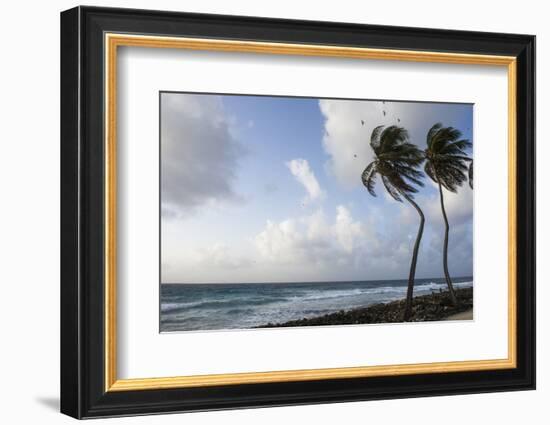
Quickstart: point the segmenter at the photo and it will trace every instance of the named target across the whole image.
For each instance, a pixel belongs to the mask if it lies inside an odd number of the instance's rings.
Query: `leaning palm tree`
[[[427,175],[438,185],[440,198],[440,205],[445,224],[445,233],[443,249],[443,266],[445,277],[452,303],[457,304],[456,296],[448,270],[448,254],[449,224],[444,203],[443,188],[455,193],[460,186],[467,180],[473,189],[473,162],[465,151],[473,145],[469,140],[463,139],[460,131],[452,127],[443,127],[441,123],[437,123],[427,133],[427,147],[425,151],[426,161],[424,168]]]
[[[418,205],[414,202],[413,197],[418,190],[415,186],[423,186],[421,179],[423,175],[418,169],[424,160],[423,153],[416,145],[409,142],[408,132],[404,128],[396,126],[378,126],[373,131],[371,136],[370,145],[374,152],[374,159],[362,173],[362,182],[372,196],[376,196],[374,189],[376,176],[379,175],[386,190],[393,199],[402,203],[402,198],[406,199],[416,210],[421,218],[416,239],[414,246],[409,275],[405,308],[403,320],[408,321],[411,316],[414,281],[419,248],[424,226],[424,214]]]

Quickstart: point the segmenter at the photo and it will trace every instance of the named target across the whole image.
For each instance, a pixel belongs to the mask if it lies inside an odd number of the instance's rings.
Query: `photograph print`
[[[473,319],[473,205],[474,175],[473,104],[404,101],[319,98],[173,92],[160,92],[160,332],[173,332],[418,322]]]

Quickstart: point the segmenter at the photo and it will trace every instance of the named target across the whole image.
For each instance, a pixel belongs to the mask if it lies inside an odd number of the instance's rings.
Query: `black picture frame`
[[[535,389],[535,37],[530,35],[504,34],[321,22],[91,7],[78,7],[61,12],[61,412],[76,418],[83,418],[305,404]],[[289,43],[514,56],[517,60],[517,366],[512,369],[288,382],[111,392],[105,391],[104,292],[104,147],[102,143],[104,131],[104,32],[130,33]]]

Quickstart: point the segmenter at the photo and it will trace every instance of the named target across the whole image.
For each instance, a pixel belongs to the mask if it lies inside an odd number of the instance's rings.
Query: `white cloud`
[[[332,224],[328,222],[322,210],[319,210],[313,214],[296,219],[287,219],[278,223],[268,220],[265,229],[254,238],[256,246],[261,257],[266,261],[285,264],[301,263],[305,268],[309,265],[326,266],[330,264],[335,266],[352,263],[358,249],[373,236],[366,232],[362,224],[352,218],[350,211],[346,207],[339,205],[336,210],[336,215]],[[372,243],[373,247],[378,245]]]
[[[197,251],[195,259],[196,262],[209,267],[212,267],[228,269],[240,268],[244,266],[248,266],[250,263],[250,259],[235,256],[227,245],[218,242],[210,246]]]
[[[235,282],[231,275],[242,273],[246,274],[249,269],[254,265],[254,261],[251,256],[224,243],[220,242],[205,243],[201,246],[182,246],[176,251],[172,251],[170,256],[163,254],[162,261],[162,281],[176,283],[196,283]]]
[[[307,160],[303,159],[294,159],[286,163],[286,165],[292,174],[300,184],[302,184],[306,190],[307,196],[303,202],[308,202],[324,198],[325,192],[321,188],[316,177],[311,169]]]
[[[210,242],[199,247],[189,246],[176,253],[170,260],[171,268],[163,266],[163,281],[186,282],[238,282],[348,280],[387,278],[407,278],[410,265],[412,250],[418,228],[419,218],[414,208],[407,203],[394,203],[395,208],[389,213],[383,210],[368,209],[362,217],[355,217],[348,206],[339,205],[329,213],[320,208],[312,213],[280,220],[267,220],[264,227],[248,238],[237,241]],[[441,276],[441,268],[443,228],[439,211],[425,206],[426,218],[431,217],[425,228],[417,268],[417,277]],[[468,274],[471,269],[472,223],[468,220],[461,224],[452,221],[449,250],[449,266],[453,276]]]
[[[313,240],[330,238],[331,234],[330,228],[328,224],[324,213],[321,208],[314,213],[302,219],[302,222],[306,225],[307,229],[307,235],[308,239]]]
[[[361,183],[360,176],[367,164],[372,161],[373,156],[368,141],[373,128],[381,123],[376,119],[382,114],[377,103],[371,102],[353,102],[342,100],[320,100],[319,104],[321,112],[325,119],[325,133],[323,139],[323,148],[330,157],[327,164],[328,171],[335,176],[340,183],[346,187],[353,187]],[[362,126],[361,119],[364,123]]]
[[[457,194],[443,189],[444,203],[448,218],[451,225],[455,224],[456,225],[461,224],[473,218],[473,191],[466,182],[463,186],[458,189]],[[432,202],[431,207],[435,209],[435,204]],[[439,207],[439,213],[441,216],[441,211]]]
[[[334,228],[337,239],[344,250],[349,253],[353,252],[355,240],[364,234],[361,223],[353,221],[350,211],[345,207],[340,205],[337,208],[336,222]]]
[[[266,227],[255,239],[256,246],[262,258],[269,261],[273,261],[285,263],[289,262],[298,261],[303,258],[302,246],[306,239],[302,233],[298,230],[296,221],[292,219],[288,219],[276,224],[270,220],[267,220]]]
[[[448,259],[451,276],[471,274],[472,262],[473,235],[472,231],[473,197],[473,192],[466,183],[455,194],[444,189],[444,196],[445,206],[450,226]],[[417,268],[417,275],[424,276],[442,276],[442,263],[444,232],[444,223],[440,205],[439,192],[429,195],[420,195],[414,198],[424,213],[426,221]],[[419,221],[419,217],[416,211],[405,201],[396,219],[395,228],[403,230],[394,234],[396,238],[403,238],[408,237],[410,246],[416,237]],[[411,260],[406,255],[402,256],[405,265]]]
[[[445,210],[449,221],[450,226],[462,224],[472,219],[473,215],[473,192],[466,182],[462,187],[459,187],[456,193],[451,192],[443,188],[443,194]],[[436,184],[432,182],[438,192],[430,196],[419,196],[417,200],[424,212],[428,221],[433,225],[438,226],[442,225],[443,219],[440,202],[439,190]]]

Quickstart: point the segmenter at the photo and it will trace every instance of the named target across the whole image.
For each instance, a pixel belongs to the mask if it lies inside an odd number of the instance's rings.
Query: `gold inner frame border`
[[[105,173],[105,235],[105,271],[104,275],[105,303],[104,331],[105,343],[105,366],[104,373],[105,391],[127,391],[265,383],[405,375],[428,373],[443,373],[507,369],[515,368],[517,364],[516,275],[517,243],[516,218],[516,88],[517,84],[516,57],[505,56],[351,47],[247,41],[106,33],[104,37],[105,57],[105,83],[104,87],[105,109],[104,121]],[[116,188],[117,82],[117,51],[120,46],[271,54],[312,56],[437,63],[503,66],[507,68],[508,78],[508,357],[504,359],[351,367],[202,375],[122,379],[117,378],[116,268],[117,262],[116,223],[117,199]]]

